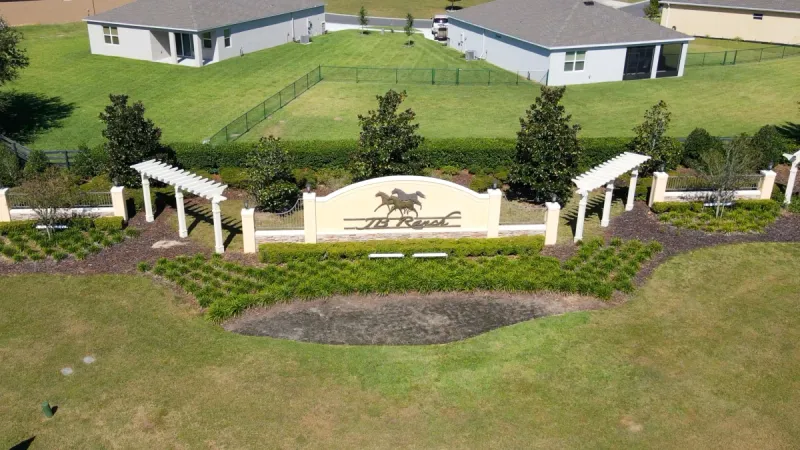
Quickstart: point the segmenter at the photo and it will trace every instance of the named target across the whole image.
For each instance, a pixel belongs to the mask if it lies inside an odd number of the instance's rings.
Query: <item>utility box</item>
[[[472,61],[476,60],[475,51],[473,50],[466,50],[465,53],[465,57],[466,61]]]
[[[310,36],[308,35],[302,35],[300,38],[300,43],[303,44],[309,44],[310,42]]]

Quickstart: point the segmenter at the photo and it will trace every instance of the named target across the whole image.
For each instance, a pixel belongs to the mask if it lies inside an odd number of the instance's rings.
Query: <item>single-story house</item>
[[[83,20],[87,21],[91,52],[96,54],[194,66],[198,67],[248,53],[294,41],[302,41],[305,37],[324,33],[324,3],[320,0],[137,0],[130,3]]]
[[[691,36],[663,27],[646,19],[634,16],[590,0],[497,0],[448,14],[448,45],[463,52],[471,52],[476,57],[513,72],[520,72],[532,79],[551,85],[564,85],[674,76],[682,76],[689,42],[693,40]]]
[[[740,39],[752,41],[800,45],[800,0],[662,0],[662,9],[661,24],[665,26],[691,35],[730,39]]]

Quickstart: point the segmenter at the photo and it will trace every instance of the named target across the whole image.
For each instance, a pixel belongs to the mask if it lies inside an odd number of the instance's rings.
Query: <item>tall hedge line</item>
[[[427,139],[420,149],[425,166],[435,168],[450,166],[465,168],[479,167],[489,169],[510,166],[513,157],[516,140],[512,138],[453,138],[451,139]],[[356,148],[357,140],[287,140],[282,143],[292,156],[294,167],[318,169],[325,167],[347,167],[349,160],[349,156]],[[253,147],[253,142],[234,142],[214,147],[198,143],[173,143],[169,146],[174,150],[178,161],[182,166],[190,168],[209,169],[224,167],[240,167],[244,164],[245,156]],[[580,138],[584,150],[581,160],[581,169],[585,170],[601,163],[625,151],[630,138],[610,137],[606,138]]]

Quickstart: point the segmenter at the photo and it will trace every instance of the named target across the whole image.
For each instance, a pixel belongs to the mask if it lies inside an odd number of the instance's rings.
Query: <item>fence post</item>
[[[356,83],[360,82],[359,81],[358,76],[358,67],[355,68],[356,76]]]
[[[555,202],[546,202],[545,204],[547,209],[545,217],[545,241],[544,245],[555,245],[557,241],[559,223],[561,207],[559,203]]]
[[[248,113],[246,112],[244,116],[245,116],[245,129],[246,131],[249,130]]]
[[[786,46],[783,46],[782,49],[782,54],[781,58],[782,60],[785,56],[785,52]]]
[[[488,208],[489,210],[487,236],[489,238],[495,238],[499,236],[499,227],[501,211],[502,197],[502,191],[498,189],[488,189],[487,193],[489,197]]]
[[[241,210],[241,227],[243,235],[243,253],[256,253],[257,247],[255,236],[254,208],[244,209]]]
[[[728,51],[725,51],[724,56],[722,63],[722,65],[725,65],[727,61],[727,57]]]
[[[306,76],[306,89],[308,89],[309,85],[309,73],[307,73]]]
[[[305,243],[317,243],[317,232],[316,209],[316,193],[303,192],[304,232],[304,239]]]
[[[70,169],[69,152],[65,150],[63,152],[65,161],[65,165],[67,169]]]
[[[456,71],[456,85],[459,85],[460,81],[460,68],[457,68]]]
[[[266,101],[264,101],[265,102],[262,102],[263,109],[263,113],[265,120],[267,116],[266,109]]]
[[[226,143],[229,142],[228,126],[226,124],[225,129]]]
[[[487,85],[491,86],[491,70],[487,70],[488,72],[488,80]]]
[[[702,58],[701,66],[704,66],[705,60],[707,53],[708,52],[704,52],[703,55],[703,60]]]
[[[321,65],[318,65],[318,78],[320,82],[322,79]]]
[[[732,65],[735,65],[737,60],[738,54],[738,50],[735,50],[734,55],[734,57]]]
[[[648,202],[648,206],[652,207],[654,203],[660,202],[664,201],[669,175],[664,172],[654,172],[653,175],[650,196]]]
[[[115,217],[122,217],[124,222],[128,220],[128,216],[126,207],[126,203],[124,193],[124,187],[120,186],[113,186],[110,191],[113,212]]]
[[[762,176],[759,182],[759,190],[760,194],[759,199],[764,200],[770,199],[771,197],[775,182],[776,176],[776,172],[769,170],[761,170],[760,172]]]
[[[11,222],[10,210],[7,195],[9,188],[0,188],[0,222]]]
[[[294,82],[293,85],[293,99],[297,97],[296,88],[296,82]]]
[[[282,91],[279,91],[279,108],[282,108],[283,105],[282,100]]]
[[[431,84],[434,85],[435,83],[435,69],[432,68],[431,70],[432,72],[431,80]]]
[[[763,57],[763,52],[764,48],[761,48],[759,60],[759,62],[761,62]]]
[[[519,71],[517,71],[516,74],[516,85],[519,85]]]
[[[398,84],[399,83],[398,72],[399,69],[397,68],[395,69],[396,79],[396,84]]]

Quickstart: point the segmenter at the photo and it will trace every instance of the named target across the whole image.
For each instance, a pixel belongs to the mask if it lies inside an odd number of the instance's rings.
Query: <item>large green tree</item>
[[[784,161],[783,153],[789,153],[791,147],[788,139],[783,136],[775,126],[771,125],[765,125],[757,131],[750,140],[750,145],[753,149],[755,162],[760,169],[765,169],[771,164],[776,164]]]
[[[651,20],[655,20],[659,18],[661,13],[660,12],[660,4],[659,0],[650,0],[647,6],[644,7],[644,13],[647,18]]]
[[[416,174],[422,169],[417,149],[423,143],[423,138],[417,134],[419,124],[412,123],[416,116],[410,108],[398,113],[399,106],[407,96],[405,90],[399,93],[390,89],[384,96],[376,96],[379,106],[377,110],[370,110],[366,115],[358,115],[361,131],[357,150],[352,159],[352,171],[355,179],[360,180],[382,176],[408,174]]]
[[[703,128],[695,128],[687,137],[684,143],[684,149],[682,161],[682,165],[695,168],[700,162],[701,155],[709,151],[718,150],[722,150],[722,142],[717,138],[711,135],[708,131]]]
[[[645,173],[651,173],[662,166],[667,170],[675,168],[681,162],[683,154],[683,146],[676,141],[666,135],[671,120],[671,116],[666,103],[662,100],[653,106],[645,113],[643,122],[633,129],[635,136],[630,145],[632,151],[641,154],[651,156],[650,160],[641,167]]]
[[[514,164],[509,175],[510,186],[516,195],[537,202],[550,201],[553,197],[562,204],[571,198],[573,188],[571,179],[578,175],[578,165],[581,149],[577,136],[580,126],[576,124],[571,124],[571,117],[560,103],[566,88],[542,86],[540,95],[526,112],[526,116],[520,119],[521,128],[517,135],[517,140]]]
[[[138,187],[142,184],[140,177],[130,166],[153,157],[163,149],[160,143],[161,131],[151,120],[144,118],[145,108],[141,102],[136,102],[129,106],[127,95],[112,95],[110,97],[111,102],[98,117],[107,125],[102,134],[106,140],[105,147],[108,158],[108,169],[110,178],[119,184],[131,187]]]
[[[261,139],[252,151],[248,153],[245,164],[248,177],[248,185],[249,191],[261,210],[271,212],[285,212],[294,205],[299,196],[299,190],[292,175],[289,154],[281,145],[280,140],[272,136]]]
[[[0,15],[0,85],[17,78],[19,70],[28,66],[29,62],[25,50],[19,47],[23,37],[21,33],[8,25],[4,18]]]

